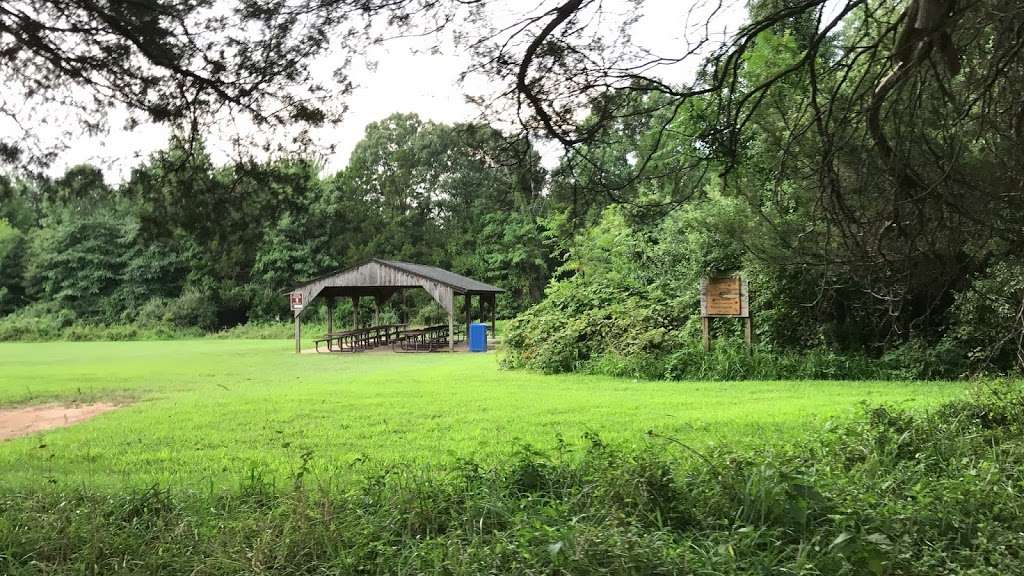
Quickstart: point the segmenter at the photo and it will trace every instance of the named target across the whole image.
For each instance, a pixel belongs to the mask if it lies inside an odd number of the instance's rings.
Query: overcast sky
[[[344,167],[354,146],[361,138],[366,125],[396,112],[415,112],[425,119],[449,123],[476,119],[480,112],[465,100],[464,89],[458,82],[459,74],[470,64],[467,56],[449,48],[438,54],[413,52],[433,44],[429,39],[402,39],[374,48],[369,57],[377,64],[371,69],[362,61],[356,61],[350,73],[357,87],[348,99],[349,111],[341,124],[316,131],[315,136],[320,144],[336,146],[336,151],[326,159],[326,171],[332,173]],[[111,131],[101,137],[79,137],[51,168],[51,173],[58,174],[71,165],[87,162],[102,166],[109,181],[122,181],[147,155],[166,146],[169,130],[164,126],[144,125],[128,133],[119,127],[124,122],[125,115],[114,110],[110,118]],[[661,55],[678,54],[684,45],[683,22],[693,1],[671,0],[647,0],[643,19],[634,27],[634,41]],[[744,14],[743,3],[737,2],[724,11],[716,23],[717,32],[735,30]],[[226,162],[230,157],[230,146],[211,134],[207,142],[215,161]],[[685,81],[693,74],[694,64],[665,72],[673,82]],[[629,0],[605,0],[605,8],[612,11],[625,9]],[[549,146],[544,148],[546,164],[557,162],[557,148]],[[478,81],[468,89],[474,93],[489,88]]]

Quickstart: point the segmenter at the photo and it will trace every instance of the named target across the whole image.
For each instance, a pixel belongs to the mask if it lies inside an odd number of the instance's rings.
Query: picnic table
[[[337,351],[342,352],[360,352],[389,344],[398,339],[406,326],[405,324],[387,324],[325,334],[324,336],[314,341],[316,351],[320,352],[320,345],[325,344],[329,352]]]
[[[449,327],[444,324],[438,324],[417,329],[403,330],[392,346],[393,350],[403,352],[432,352],[447,348],[449,344]],[[456,331],[455,342],[459,342],[460,331]]]

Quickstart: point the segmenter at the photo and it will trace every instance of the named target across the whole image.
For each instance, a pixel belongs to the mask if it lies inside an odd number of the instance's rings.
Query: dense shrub
[[[0,319],[0,341],[13,341],[17,340],[40,341],[58,339],[63,329],[75,323],[76,315],[72,311],[64,309],[52,303],[38,303],[23,308],[14,313]]]
[[[261,340],[290,339],[294,337],[294,324],[289,322],[265,322],[254,321],[238,325],[209,334],[207,337],[227,339],[257,339]],[[311,322],[303,320],[302,330],[304,334],[321,334],[326,332],[326,325],[321,322]]]
[[[19,312],[0,320],[0,342],[88,341],[163,340],[167,339],[194,338],[203,336],[203,332],[196,327],[181,327],[168,324],[95,324],[83,322],[69,322],[61,319],[61,311],[52,317],[38,316],[26,313],[39,310],[33,306],[32,310]]]
[[[567,261],[548,285],[544,300],[519,315],[504,334],[506,366],[552,372],[580,370],[630,377],[685,379],[792,378],[864,378],[937,379],[956,378],[982,370],[1004,374],[1021,361],[1020,345],[1024,331],[1020,312],[1023,300],[1021,267],[996,266],[959,296],[946,332],[902,331],[884,323],[885,307],[863,302],[856,308],[851,303],[866,298],[855,285],[825,290],[825,285],[849,283],[849,279],[830,279],[797,266],[773,265],[752,256],[722,231],[745,219],[735,203],[715,197],[683,207],[651,228],[629,222],[620,209],[606,209],[599,223],[582,233],[573,244]],[[742,322],[724,319],[713,322],[714,351],[706,355],[701,348],[699,285],[702,275],[740,271],[749,281],[757,344],[750,355],[742,346]]]
[[[152,299],[146,302],[137,313],[136,321],[144,325],[156,325],[165,324],[184,328],[189,327],[197,328],[202,331],[208,331],[217,327],[217,304],[211,294],[194,291],[188,291],[176,298]]]
[[[71,313],[54,306],[34,305],[9,316],[0,319],[0,342],[91,341],[160,340],[204,337],[226,339],[291,339],[294,335],[294,324],[290,322],[264,321],[254,321],[215,331],[205,331],[195,326],[165,321],[166,302],[151,301],[144,309],[139,322],[111,324],[95,324],[77,321]],[[305,335],[325,333],[326,326],[321,319],[314,316],[303,322],[303,331]]]
[[[160,313],[152,312],[160,301],[155,301],[143,307],[138,321],[106,324],[84,321],[73,312],[52,302],[32,304],[0,319],[0,341],[27,341],[32,342],[62,340],[72,341],[139,340],[185,338],[195,338],[203,335],[203,331],[193,325],[168,323],[161,315],[164,308],[160,307]]]
[[[985,368],[1015,366],[1019,369],[1024,369],[1024,263],[1012,262],[998,262],[974,279],[969,288],[957,296],[953,311],[956,327],[947,336],[947,342],[968,350],[975,363]]]
[[[129,493],[96,492],[81,486],[45,486],[0,496],[0,572],[11,575],[101,573],[290,574],[668,574],[1001,575],[1024,574],[1024,503],[1018,491],[1024,479],[1024,399],[1019,386],[1002,385],[921,415],[875,406],[851,423],[827,427],[815,437],[797,443],[736,452],[720,447],[700,452],[653,431],[647,448],[625,451],[591,436],[587,448],[543,453],[525,446],[506,462],[488,468],[469,461],[434,469],[364,462],[364,480],[356,485],[335,486],[330,479],[310,480],[306,455],[292,478],[272,478],[255,469],[232,490],[212,492],[181,486],[159,486]]]
[[[577,367],[582,371],[633,378],[708,381],[813,379],[929,380],[959,376],[949,368],[958,364],[943,357],[946,352],[944,345],[932,348],[914,340],[880,358],[870,358],[861,354],[849,353],[841,354],[825,348],[798,350],[779,349],[765,345],[756,345],[750,350],[739,338],[715,342],[710,354],[704,351],[701,342],[692,340],[677,342],[670,352],[662,354],[624,354],[612,351],[599,353]]]
[[[715,252],[710,250],[699,257],[677,253],[678,243],[660,242],[631,230],[617,211],[609,210],[600,224],[591,229],[547,289],[544,300],[509,323],[502,340],[509,350],[505,363],[510,366],[534,368],[549,372],[570,371],[584,367],[596,357],[609,352],[645,363],[671,350],[684,333],[694,331],[687,324],[700,300],[696,290],[704,263],[700,258],[715,258]],[[666,225],[665,235],[685,235],[683,222],[670,227]]]

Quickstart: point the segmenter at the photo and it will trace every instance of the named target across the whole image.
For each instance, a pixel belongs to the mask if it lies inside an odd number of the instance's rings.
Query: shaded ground
[[[68,406],[57,404],[51,404],[0,410],[0,441],[49,429],[67,426],[86,420],[103,413],[118,408],[118,405],[107,403],[95,403],[93,404]]]

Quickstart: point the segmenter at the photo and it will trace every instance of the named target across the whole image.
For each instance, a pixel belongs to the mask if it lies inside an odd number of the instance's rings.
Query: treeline
[[[109,185],[95,166],[77,166],[55,179],[0,179],[0,339],[37,339],[89,333],[82,326],[134,326],[164,334],[209,332],[241,324],[288,319],[287,299],[281,293],[299,281],[376,256],[442,266],[508,289],[499,308],[510,314],[540,299],[549,266],[540,228],[545,209],[542,191],[546,175],[536,151],[524,140],[510,139],[490,127],[474,124],[451,126],[422,121],[414,115],[395,115],[369,126],[344,171],[324,176],[318,164],[297,157],[214,167],[202,143],[176,139],[137,168],[123,184]],[[99,335],[139,335],[139,330],[99,330]]]

